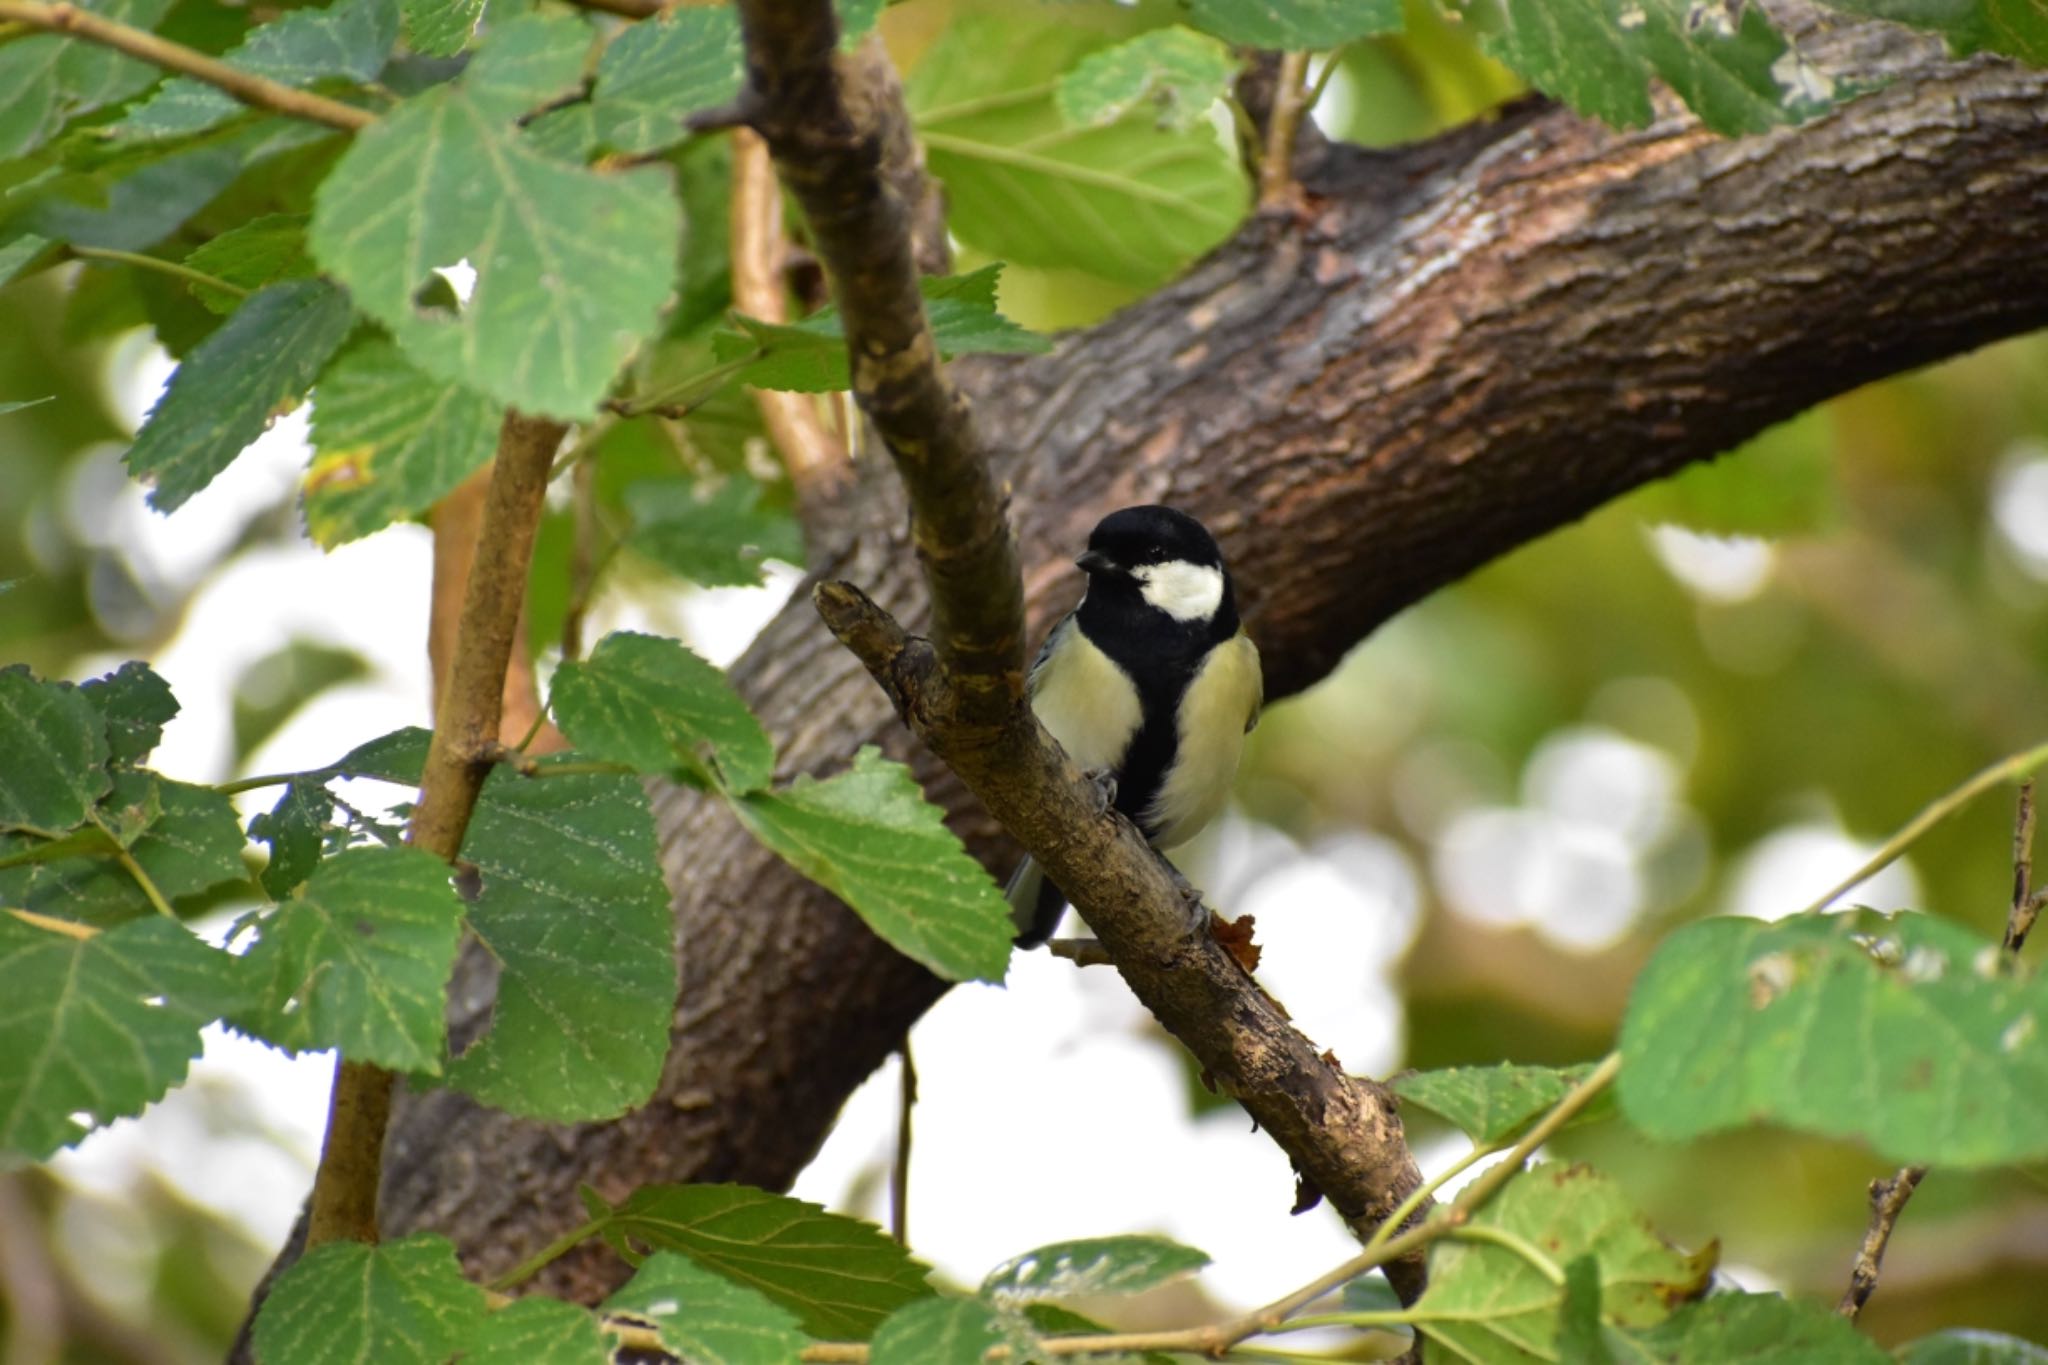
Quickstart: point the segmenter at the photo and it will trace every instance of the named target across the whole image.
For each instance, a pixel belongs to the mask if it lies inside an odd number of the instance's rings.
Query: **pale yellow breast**
[[[1115,768],[1143,720],[1137,690],[1126,673],[1078,630],[1070,618],[1057,629],[1066,638],[1049,645],[1045,662],[1033,675],[1032,705],[1041,722],[1082,770]]]
[[[1264,689],[1257,649],[1242,632],[1213,650],[1182,696],[1178,719],[1180,746],[1174,765],[1146,815],[1145,824],[1158,831],[1154,843],[1169,849],[1194,837],[1219,812],[1226,801],[1238,767],[1245,733],[1255,724]]]

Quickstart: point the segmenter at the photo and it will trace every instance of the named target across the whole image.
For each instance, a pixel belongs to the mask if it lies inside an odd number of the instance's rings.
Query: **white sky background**
[[[910,1216],[915,1249],[952,1279],[972,1285],[995,1263],[1048,1241],[1121,1232],[1162,1231],[1216,1257],[1202,1284],[1224,1304],[1245,1307],[1285,1292],[1347,1257],[1356,1246],[1327,1209],[1291,1218],[1292,1178],[1285,1157],[1233,1107],[1191,1118],[1182,1064],[1111,970],[1075,968],[1042,952],[1017,955],[1006,987],[967,986],[949,992],[912,1035],[920,1082]],[[1478,922],[1527,925],[1568,948],[1590,952],[1615,940],[1645,911],[1689,893],[1669,867],[1705,863],[1704,833],[1684,800],[1687,743],[1655,749],[1595,722],[1551,736],[1529,760],[1512,801],[1453,801],[1427,814],[1431,867],[1419,869],[1392,839],[1357,830],[1305,846],[1232,815],[1185,861],[1193,878],[1236,912],[1256,914],[1267,957],[1260,973],[1310,1036],[1358,1073],[1382,1075],[1402,1065],[1401,1010],[1393,976],[1420,923],[1426,875],[1452,909]],[[152,661],[183,705],[154,761],[168,775],[200,783],[230,779],[232,690],[247,665],[295,637],[352,649],[372,665],[368,677],[322,692],[249,757],[247,773],[319,767],[361,741],[405,724],[427,724],[426,626],[430,544],[424,528],[401,525],[329,554],[303,541],[243,554],[200,587],[179,633]],[[81,1238],[105,1247],[104,1222],[136,1221],[123,1196],[144,1170],[240,1222],[266,1246],[281,1242],[309,1185],[324,1120],[330,1056],[295,1060],[215,1028],[187,1086],[139,1118],[113,1124],[55,1162],[77,1187]],[[190,585],[251,518],[294,486],[306,459],[303,412],[283,420],[223,477],[170,519],[150,512],[111,448],[81,471],[73,497],[116,500],[108,534],[171,585]],[[854,1094],[832,1139],[795,1187],[801,1197],[883,1220],[898,1084],[893,1062]],[[1726,909],[1784,914],[1865,854],[1817,802],[1813,820],[1777,832],[1741,858]],[[683,593],[654,611],[601,601],[591,635],[630,624],[678,633],[717,663],[728,662],[789,595],[797,574],[779,569],[765,589]],[[1773,569],[1770,548],[1658,533],[1663,562],[1703,600],[1759,591]],[[160,350],[139,344],[120,351],[109,382],[118,408],[138,423],[171,370]],[[2048,455],[2026,451],[2003,486],[2014,501],[2048,500]],[[1911,902],[1916,885],[1902,863],[1858,897],[1879,906]],[[119,1266],[98,1260],[88,1280],[123,1298]],[[199,1095],[222,1099],[246,1126],[222,1131]],[[1463,1153],[1460,1142],[1422,1152],[1425,1168],[1440,1169]],[[1375,643],[1382,659],[1403,649],[1398,623]],[[2048,562],[2023,519],[2015,549]],[[275,798],[261,790],[242,797],[245,818]],[[119,664],[113,656],[81,663],[80,678]],[[1652,678],[1621,684],[1675,693]]]

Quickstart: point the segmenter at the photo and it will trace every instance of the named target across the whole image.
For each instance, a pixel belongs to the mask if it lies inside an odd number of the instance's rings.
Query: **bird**
[[[1213,535],[1194,517],[1165,505],[1138,505],[1117,510],[1100,520],[1075,564],[1087,576],[1083,600],[1051,630],[1028,675],[1027,692],[1037,718],[1077,765],[1114,793],[1109,800],[1160,850],[1171,849],[1193,838],[1221,810],[1234,779],[1246,734],[1256,725],[1263,699],[1263,677],[1257,649],[1241,626],[1231,576]],[[1006,893],[1020,948],[1036,947],[1050,937],[1067,903],[1066,896],[1028,855],[1011,878]]]

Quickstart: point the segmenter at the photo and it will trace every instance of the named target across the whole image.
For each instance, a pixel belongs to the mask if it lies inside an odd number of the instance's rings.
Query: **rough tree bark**
[[[990,448],[1014,452],[1014,506],[1034,623],[1069,605],[1068,555],[1103,508],[1170,500],[1207,520],[1232,556],[1276,698],[1313,683],[1374,626],[1447,581],[1632,489],[1855,385],[2048,322],[2048,75],[1988,59],[1946,63],[1931,45],[1893,30],[1846,26],[1806,36],[1811,58],[1896,77],[1888,87],[1802,129],[1735,142],[1717,140],[1669,106],[1650,129],[1618,134],[1536,101],[1418,147],[1377,154],[1330,146],[1303,155],[1304,209],[1255,219],[1180,282],[1039,359],[959,367]],[[676,894],[683,975],[671,1056],[655,1101],[617,1123],[550,1128],[490,1113],[451,1093],[406,1097],[387,1152],[384,1222],[393,1233],[430,1226],[455,1238],[472,1272],[500,1271],[579,1217],[578,1181],[615,1196],[652,1180],[731,1180],[784,1187],[816,1149],[842,1102],[945,987],[871,938],[851,914],[758,850],[717,804],[667,788],[656,794],[665,865]],[[832,769],[867,741],[916,763],[975,849],[999,866],[1009,850],[952,779],[913,753],[886,701],[799,597],[732,671],[795,771]],[[814,574],[853,580],[914,628],[922,594],[894,476],[870,467],[813,539]],[[556,1263],[539,1287],[588,1300],[621,1275],[610,1254],[593,1247]]]

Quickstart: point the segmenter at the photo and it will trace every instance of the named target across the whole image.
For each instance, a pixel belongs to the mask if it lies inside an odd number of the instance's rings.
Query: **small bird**
[[[1264,693],[1259,653],[1240,625],[1231,579],[1215,539],[1196,519],[1170,507],[1144,504],[1116,511],[1098,523],[1076,564],[1088,577],[1083,600],[1051,631],[1028,676],[1029,695],[1038,718],[1080,768],[1114,782],[1114,803],[1157,848],[1168,849],[1190,840],[1221,810],[1237,769],[1245,735],[1256,723]],[[1007,893],[1021,948],[1038,946],[1051,935],[1068,901],[1028,856],[1012,877]]]

